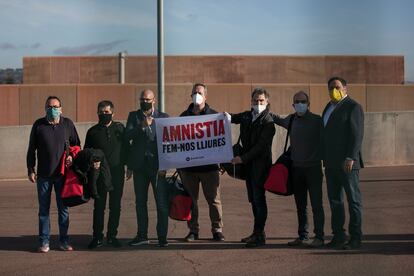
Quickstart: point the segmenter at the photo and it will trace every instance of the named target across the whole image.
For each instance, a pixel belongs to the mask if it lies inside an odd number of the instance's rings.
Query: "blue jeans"
[[[144,171],[134,170],[133,174],[134,188],[136,200],[135,199],[138,230],[138,237],[147,238],[148,230],[148,209],[147,205],[149,184],[151,183],[154,196],[155,197],[157,213],[157,235],[159,239],[166,239],[168,232],[169,199],[169,187],[164,175],[150,174]]]
[[[353,170],[349,173],[344,172],[343,169],[326,168],[325,171],[327,183],[328,196],[331,209],[331,224],[334,236],[337,240],[342,240],[346,238],[344,226],[345,220],[345,212],[343,194],[344,190],[347,197],[350,218],[349,221],[349,233],[351,237],[351,240],[361,241],[362,237],[362,202],[361,193],[359,187],[359,170]]]
[[[58,211],[59,235],[59,241],[62,243],[66,243],[68,240],[68,235],[67,235],[69,224],[69,216],[68,207],[64,206],[60,195],[64,181],[64,179],[62,176],[56,177],[41,177],[39,176],[37,180],[37,185],[39,208],[39,241],[41,245],[45,244],[49,244],[50,234],[50,219],[49,212],[50,208],[52,187],[54,186]]]

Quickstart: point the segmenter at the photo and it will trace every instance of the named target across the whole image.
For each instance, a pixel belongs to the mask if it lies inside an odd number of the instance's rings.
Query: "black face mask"
[[[152,103],[148,102],[140,102],[140,109],[145,112],[146,111],[150,110],[152,107]]]
[[[112,120],[112,114],[100,114],[98,115],[99,119],[99,124],[104,125],[105,125],[109,124]]]

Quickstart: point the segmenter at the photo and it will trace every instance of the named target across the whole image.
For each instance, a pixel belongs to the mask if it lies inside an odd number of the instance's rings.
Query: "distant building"
[[[19,68],[15,69],[9,68],[5,69],[0,69],[0,84],[22,84],[23,82],[23,69]]]

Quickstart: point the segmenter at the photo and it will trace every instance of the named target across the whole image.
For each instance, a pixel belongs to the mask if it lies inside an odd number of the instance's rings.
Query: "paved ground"
[[[285,243],[295,237],[296,229],[296,215],[292,197],[284,197],[268,194],[269,215],[266,230],[268,238],[266,246],[258,249],[246,249],[238,241],[251,231],[252,219],[249,206],[247,202],[244,183],[225,176],[221,178],[226,242],[222,243],[212,242],[205,201],[201,201],[201,241],[189,244],[180,239],[187,234],[186,225],[182,222],[170,221],[170,246],[165,249],[156,248],[154,240],[151,245],[138,248],[125,246],[120,249],[114,249],[106,246],[94,251],[87,250],[86,246],[90,239],[91,225],[91,203],[71,209],[71,220],[70,233],[76,252],[62,252],[57,250],[57,221],[55,204],[52,205],[52,234],[51,251],[47,254],[35,253],[37,238],[37,203],[34,185],[26,181],[14,181],[0,182],[0,275],[130,275],[134,274],[147,275],[318,275],[414,275],[414,167],[364,168],[361,178],[367,181],[361,182],[364,204],[364,225],[365,241],[362,249],[355,251],[341,251],[326,249],[289,248]],[[136,224],[132,183],[126,183],[119,237],[125,245],[136,233]],[[155,238],[155,219],[154,202],[150,200],[150,237]],[[330,215],[325,192],[326,232],[330,239]]]

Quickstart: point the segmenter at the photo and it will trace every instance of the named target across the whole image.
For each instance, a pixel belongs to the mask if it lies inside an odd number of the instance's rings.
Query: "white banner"
[[[175,168],[181,168],[230,162],[233,157],[231,131],[231,124],[227,117],[222,113],[194,116],[162,118],[155,118],[159,165],[159,169],[163,170]]]

